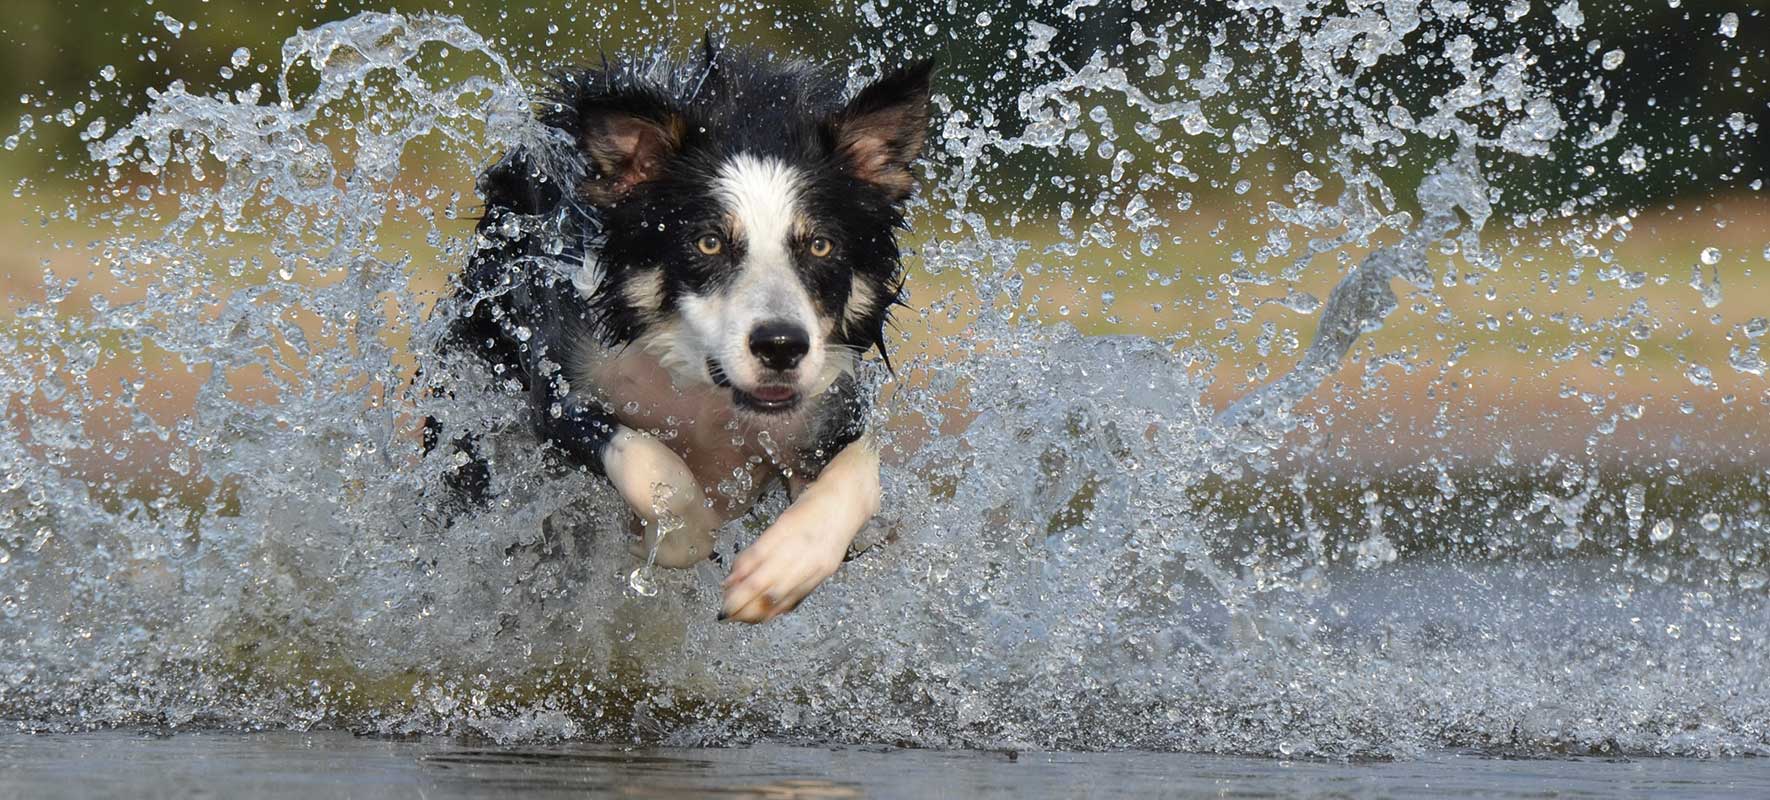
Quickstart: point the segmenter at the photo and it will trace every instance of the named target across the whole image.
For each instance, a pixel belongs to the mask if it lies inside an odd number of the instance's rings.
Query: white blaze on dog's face
[[[818,234],[803,205],[805,179],[798,169],[777,159],[740,154],[724,162],[710,187],[722,215],[722,229],[698,232],[695,247],[707,257],[726,256],[729,273],[707,286],[707,293],[687,293],[678,299],[681,333],[673,344],[678,348],[690,348],[703,354],[712,380],[730,382],[742,405],[763,412],[791,411],[801,398],[820,394],[846,365],[834,363],[827,346],[832,326],[820,313],[800,273]]]

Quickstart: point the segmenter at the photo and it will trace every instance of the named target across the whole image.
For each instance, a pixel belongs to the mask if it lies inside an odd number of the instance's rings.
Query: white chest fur
[[[740,516],[787,465],[791,465],[808,432],[808,415],[802,412],[772,418],[738,412],[729,390],[705,381],[686,380],[663,365],[655,349],[642,340],[614,350],[587,342],[577,354],[571,377],[574,392],[584,391],[612,410],[622,424],[653,436],[681,457],[723,517]]]

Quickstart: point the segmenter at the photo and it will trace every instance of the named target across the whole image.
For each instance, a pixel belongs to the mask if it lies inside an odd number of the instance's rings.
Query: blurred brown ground
[[[1316,439],[1336,461],[1396,468],[1422,456],[1449,455],[1479,466],[1502,454],[1523,465],[1556,455],[1578,461],[1658,463],[1675,456],[1684,467],[1770,468],[1770,447],[1764,447],[1770,400],[1765,378],[1728,368],[1729,349],[1743,344],[1740,325],[1770,313],[1763,277],[1770,272],[1770,201],[1749,196],[1644,211],[1622,243],[1610,242],[1614,264],[1649,275],[1648,284],[1632,290],[1598,280],[1599,260],[1585,259],[1578,283],[1566,282],[1571,263],[1553,225],[1523,234],[1490,224],[1487,240],[1506,266],[1475,285],[1438,286],[1431,295],[1397,282],[1402,302],[1383,329],[1365,337],[1334,378],[1303,405],[1317,417]],[[1168,287],[1141,285],[1141,278],[1113,278],[1089,249],[1070,261],[1070,279],[1051,269],[1028,282],[1022,305],[1038,305],[1042,320],[1068,322],[1089,333],[1126,333],[1171,338],[1218,356],[1206,398],[1218,409],[1287,369],[1313,336],[1314,317],[1260,301],[1283,297],[1290,286],[1243,286],[1235,298],[1224,293],[1228,234],[1213,241],[1203,230],[1170,230],[1189,244],[1162,250],[1157,259],[1190,266]],[[41,222],[35,207],[48,204],[28,196],[1,198],[0,309],[9,317],[21,305],[41,301],[44,264],[60,280],[80,280],[61,309],[87,309],[94,293],[108,293],[114,305],[135,294],[114,292],[86,246],[97,234],[80,222]],[[962,332],[976,310],[963,277],[910,275],[918,304],[951,295],[965,314],[904,317],[899,362],[924,354],[924,364],[941,364],[943,344]],[[169,370],[155,377],[146,407],[164,425],[188,408],[201,375]],[[1720,248],[1723,301],[1710,311],[1689,284],[1691,268],[1707,247]],[[1572,331],[1569,324],[1620,318],[1639,300],[1657,325],[1641,340],[1621,328]],[[1323,256],[1295,288],[1324,299],[1343,271]],[[1261,357],[1250,344],[1268,321],[1300,346]],[[444,288],[449,265],[433,264],[414,274],[414,288],[431,300]],[[244,374],[234,380],[239,398],[270,399],[259,380]],[[1715,384],[1697,387],[1685,375],[1692,364],[1707,366]],[[1249,322],[1225,325],[1232,303],[1253,307]],[[92,382],[110,385],[123,376],[115,365],[94,371]],[[1102,288],[1116,291],[1109,318],[1097,299]],[[1033,228],[1018,233],[1032,240],[1056,241],[1053,233]],[[465,236],[469,220],[447,223],[444,235]],[[1619,352],[1603,369],[1592,362],[1604,347]],[[1594,433],[1610,418],[1618,418],[1612,434]],[[1620,355],[1625,343],[1641,348],[1635,358]],[[1442,276],[1451,259],[1439,256],[1433,267]],[[931,242],[927,224],[912,238]],[[1084,293],[1088,277],[1102,279]],[[1029,256],[1052,264],[1063,258]],[[1639,418],[1624,412],[1638,404]]]

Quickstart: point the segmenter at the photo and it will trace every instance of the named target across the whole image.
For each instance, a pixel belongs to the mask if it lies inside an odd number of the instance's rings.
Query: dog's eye
[[[721,253],[723,249],[723,241],[718,235],[712,234],[707,234],[700,237],[696,243],[696,247],[702,254],[710,256],[717,255]]]
[[[823,258],[829,256],[833,251],[833,241],[826,237],[819,236],[814,238],[810,241],[809,250],[812,255],[819,258]]]

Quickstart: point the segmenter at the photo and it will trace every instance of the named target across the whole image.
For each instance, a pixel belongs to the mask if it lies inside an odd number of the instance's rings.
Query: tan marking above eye
[[[814,257],[823,258],[829,256],[833,251],[833,243],[828,237],[818,236],[811,239],[809,246],[809,251]]]
[[[696,247],[702,254],[711,256],[720,254],[723,250],[724,243],[721,237],[715,234],[705,234],[698,239],[696,243]]]

